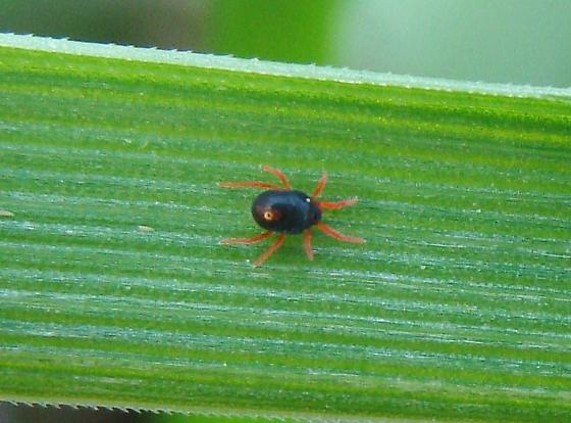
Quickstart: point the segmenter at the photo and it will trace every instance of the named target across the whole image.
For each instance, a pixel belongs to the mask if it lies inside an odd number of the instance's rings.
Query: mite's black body
[[[259,257],[252,264],[259,266],[273,254],[283,243],[287,234],[303,234],[305,251],[309,260],[313,260],[313,251],[311,245],[312,232],[311,228],[315,226],[327,235],[339,240],[354,243],[364,243],[364,239],[358,237],[343,235],[321,221],[322,209],[338,209],[355,204],[358,200],[354,198],[335,202],[317,201],[327,182],[327,175],[323,174],[311,196],[296,190],[292,190],[287,177],[279,170],[263,165],[262,169],[276,176],[281,181],[282,186],[276,184],[258,181],[236,182],[220,182],[220,186],[231,188],[246,187],[268,189],[255,198],[251,208],[252,215],[257,223],[267,231],[249,238],[232,238],[223,240],[222,244],[245,244],[258,242],[270,237],[274,232],[279,234],[273,244]]]
[[[294,190],[290,191],[276,190],[268,190],[257,196],[253,202],[251,209],[252,214],[256,222],[263,228],[275,232],[290,234],[299,234],[314,225],[321,220],[322,211],[308,195],[300,191]]]

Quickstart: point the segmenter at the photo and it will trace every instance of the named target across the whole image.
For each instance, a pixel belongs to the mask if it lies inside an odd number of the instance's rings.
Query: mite
[[[341,234],[321,221],[323,210],[331,210],[340,209],[355,204],[358,200],[354,198],[334,202],[322,201],[317,200],[321,194],[327,182],[327,173],[323,174],[311,196],[297,190],[292,190],[289,181],[283,172],[268,166],[261,166],[262,170],[271,173],[279,179],[282,185],[257,181],[233,182],[219,182],[219,186],[227,188],[252,188],[267,189],[254,199],[251,208],[253,219],[266,231],[262,233],[249,238],[231,238],[222,240],[221,243],[226,245],[237,244],[248,244],[262,241],[277,233],[277,237],[267,250],[253,262],[253,266],[261,266],[274,252],[280,248],[288,234],[303,234],[305,251],[309,260],[313,260],[313,250],[311,244],[312,234],[311,229],[315,226],[327,235],[341,241],[353,243],[365,243],[363,238]]]

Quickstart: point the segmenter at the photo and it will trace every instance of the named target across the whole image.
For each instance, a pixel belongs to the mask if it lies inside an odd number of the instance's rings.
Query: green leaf
[[[229,415],[321,418],[525,421],[566,421],[571,416],[570,245],[571,151],[571,96],[567,90],[463,84],[195,55],[2,35],[0,55],[0,399]],[[220,189],[218,181],[277,180],[257,168],[261,163],[283,169],[295,188],[311,193],[323,170],[330,176],[323,198],[331,201],[358,196],[357,206],[324,213],[324,221],[343,233],[367,238],[366,245],[342,243],[314,231],[315,261],[306,260],[300,236],[288,236],[283,247],[258,269],[247,262],[261,254],[267,245],[223,246],[218,242],[225,237],[248,237],[261,232],[248,212],[256,189]]]

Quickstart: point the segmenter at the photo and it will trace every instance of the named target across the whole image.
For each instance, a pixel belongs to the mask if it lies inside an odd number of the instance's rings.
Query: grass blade
[[[0,62],[0,398],[15,401],[61,403],[206,413],[333,418],[371,418],[518,421],[564,421],[570,417],[571,366],[570,299],[571,98],[565,90],[502,87],[470,92],[470,84],[449,90],[362,81],[358,84],[336,81],[312,67],[292,66],[291,73],[306,69],[305,77],[284,76],[268,63],[265,72],[251,71],[240,60],[224,66],[175,63],[182,54],[86,45],[16,37],[0,39]],[[285,170],[294,188],[311,192],[324,169],[330,176],[322,199],[333,201],[358,196],[357,206],[325,213],[324,221],[344,233],[367,238],[366,245],[344,244],[316,232],[314,262],[307,262],[300,237],[289,236],[281,250],[259,269],[248,264],[267,246],[220,246],[220,238],[249,237],[259,232],[248,212],[255,190],[219,189],[217,181],[275,180],[258,170],[261,163]],[[343,81],[363,76],[344,71]]]

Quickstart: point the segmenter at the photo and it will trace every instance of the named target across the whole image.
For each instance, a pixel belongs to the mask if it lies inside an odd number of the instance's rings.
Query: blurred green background
[[[317,64],[411,75],[464,80],[520,84],[566,88],[571,86],[571,0],[312,0],[120,0],[0,0],[0,31],[69,38],[77,40],[188,50],[288,62]]]
[[[344,0],[171,0],[163,1],[141,0],[0,0],[0,32],[31,34],[84,41],[175,49],[297,63],[307,63],[439,78],[558,87],[571,87],[571,1],[567,0]],[[18,406],[0,403],[0,423],[51,422],[135,422],[172,423],[207,421],[244,422],[263,421],[259,419],[193,418],[130,413]]]

